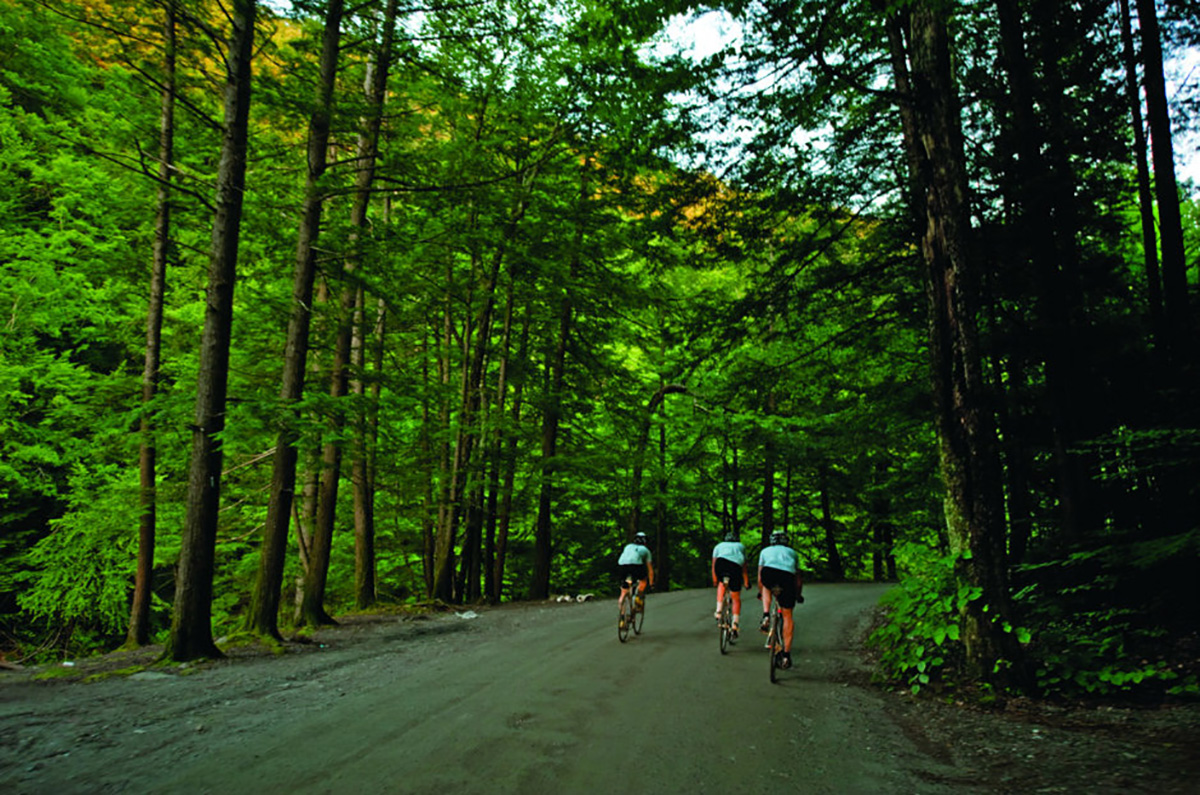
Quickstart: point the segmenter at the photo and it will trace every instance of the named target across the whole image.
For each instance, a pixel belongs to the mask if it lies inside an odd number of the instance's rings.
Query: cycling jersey
[[[626,545],[619,558],[618,565],[643,565],[652,561],[651,551],[646,546],[634,543]]]
[[[717,544],[714,549],[712,555],[713,559],[723,559],[731,561],[736,564],[740,565],[745,562],[745,547],[740,542],[730,541],[725,541]]]
[[[759,567],[767,567],[795,574],[798,570],[798,554],[791,548],[784,545],[774,545],[763,548],[760,554],[758,563]]]

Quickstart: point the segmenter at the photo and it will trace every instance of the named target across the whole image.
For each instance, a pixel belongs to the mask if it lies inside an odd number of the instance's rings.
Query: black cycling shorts
[[[795,573],[764,566],[761,570],[761,578],[764,588],[769,590],[777,584],[781,589],[779,600],[780,607],[784,609],[793,609],[796,603],[797,591]]]
[[[715,570],[718,582],[726,575],[729,579],[729,586],[732,591],[736,592],[740,592],[743,584],[743,567],[733,561],[723,558],[717,558],[715,561]]]
[[[627,576],[632,576],[635,581],[640,580],[648,580],[648,570],[646,564],[622,564],[618,566],[618,581],[621,588],[625,588],[624,584]]]

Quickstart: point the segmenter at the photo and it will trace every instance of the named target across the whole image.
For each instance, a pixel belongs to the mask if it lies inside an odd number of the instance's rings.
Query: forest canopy
[[[221,655],[216,637],[240,630],[271,640],[353,610],[613,593],[616,555],[637,530],[649,534],[660,588],[705,587],[714,543],[733,533],[754,553],[775,530],[788,533],[812,581],[896,580],[880,631],[881,673],[908,688],[974,682],[1029,691],[1197,693],[1200,526],[1200,363],[1196,348],[1199,217],[1195,186],[1175,176],[1197,127],[1197,79],[1169,80],[1171,62],[1200,46],[1200,3],[1121,0],[1017,3],[577,0],[460,3],[214,0],[2,0],[0,13],[0,285],[0,652],[19,660],[157,643],[175,660]],[[693,52],[679,43],[697,17],[726,25],[720,44]]]

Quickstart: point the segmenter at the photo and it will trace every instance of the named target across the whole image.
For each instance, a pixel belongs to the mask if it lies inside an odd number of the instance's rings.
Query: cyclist
[[[771,534],[769,545],[762,549],[759,556],[758,581],[764,611],[760,629],[765,635],[769,630],[769,614],[772,595],[770,588],[777,585],[782,589],[779,597],[783,623],[783,636],[784,650],[778,654],[780,668],[788,668],[792,665],[790,652],[794,627],[792,614],[794,605],[804,601],[802,594],[803,582],[799,569],[798,553],[788,545],[787,533],[778,531]]]
[[[742,587],[749,588],[748,571],[745,548],[738,540],[737,532],[728,532],[723,541],[715,545],[712,554],[711,572],[713,584],[717,587],[715,618],[720,619],[721,606],[725,595],[725,584],[721,579],[728,576],[732,602],[732,638],[737,638],[741,604],[740,591]]]
[[[629,589],[625,587],[626,575],[631,576],[638,581],[638,590],[636,600],[637,607],[641,608],[647,583],[652,587],[654,582],[654,575],[651,552],[647,545],[647,538],[644,532],[636,532],[633,541],[625,546],[618,560],[618,576],[621,586],[619,601],[619,609],[623,604]]]

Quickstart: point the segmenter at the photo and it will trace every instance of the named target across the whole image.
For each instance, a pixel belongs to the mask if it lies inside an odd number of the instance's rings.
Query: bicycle
[[[770,662],[770,681],[773,683],[777,682],[777,671],[780,667],[779,659],[784,649],[783,636],[783,618],[779,600],[782,589],[779,585],[771,586],[772,599],[769,620],[769,625],[766,647],[769,652]]]
[[[719,642],[720,653],[726,654],[729,645],[734,639],[735,635],[732,618],[732,600],[729,576],[722,576],[722,582],[725,588],[718,620]]]
[[[619,601],[619,611],[618,634],[619,640],[623,643],[627,641],[630,629],[636,634],[641,635],[645,614],[645,603],[644,596],[637,593],[638,580],[630,576],[626,576],[623,590],[628,590],[628,598]]]

